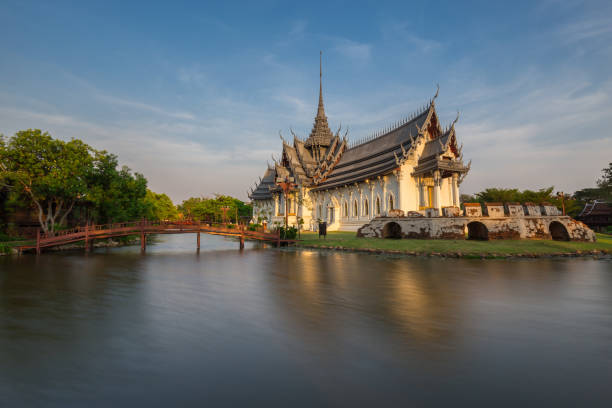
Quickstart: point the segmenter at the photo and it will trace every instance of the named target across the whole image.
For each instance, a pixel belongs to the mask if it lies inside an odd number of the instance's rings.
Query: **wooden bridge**
[[[272,232],[249,231],[243,226],[237,226],[230,228],[226,225],[216,226],[187,221],[180,222],[174,221],[153,221],[141,220],[141,221],[100,225],[94,225],[82,226],[67,230],[60,231],[53,234],[43,234],[39,231],[37,235],[36,244],[26,244],[16,248],[21,252],[28,250],[35,250],[37,254],[41,253],[42,249],[80,242],[85,242],[85,251],[92,251],[94,240],[133,235],[140,235],[141,250],[146,252],[146,236],[152,234],[178,234],[193,233],[197,234],[197,250],[200,250],[200,233],[228,236],[239,238],[240,249],[243,249],[245,240],[254,240],[272,243],[278,247],[282,244],[286,245],[296,242],[292,240],[281,239],[280,231]]]

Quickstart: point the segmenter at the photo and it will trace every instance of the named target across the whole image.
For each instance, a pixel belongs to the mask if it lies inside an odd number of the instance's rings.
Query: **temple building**
[[[330,230],[346,230],[355,231],[375,217],[403,213],[418,212],[427,217],[436,217],[459,209],[459,186],[471,167],[463,163],[461,149],[457,142],[454,122],[445,128],[440,125],[435,104],[438,93],[423,107],[408,117],[381,131],[349,146],[346,131],[342,136],[340,127],[334,134],[330,129],[324,107],[322,88],[322,75],[320,70],[320,84],[318,108],[313,127],[307,139],[301,139],[291,131],[294,140],[290,143],[282,138],[282,150],[280,158],[269,164],[264,174],[248,194],[253,203],[253,220],[271,225],[284,223],[286,210],[289,225],[303,225],[304,229],[316,230],[319,221],[326,221]]]

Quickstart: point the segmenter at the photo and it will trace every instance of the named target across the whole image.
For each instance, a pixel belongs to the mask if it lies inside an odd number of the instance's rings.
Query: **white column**
[[[453,206],[459,207],[459,198],[458,179],[458,175],[457,173],[453,173],[452,178],[452,187],[451,185],[452,190]]]
[[[382,199],[381,206],[381,215],[385,215],[388,211],[387,192],[387,176],[383,176],[381,180],[382,188],[382,194],[381,201]]]
[[[408,178],[405,171],[403,166],[397,174],[398,189],[397,194],[396,201],[395,205],[397,209],[403,210],[405,214],[409,209],[409,203]]]
[[[438,215],[442,214],[441,213],[441,204],[440,195],[441,197],[440,185],[442,180],[440,177],[440,173],[436,170],[434,173],[434,191],[433,204],[434,208],[438,209]]]
[[[419,207],[426,207],[427,204],[425,194],[425,184],[424,180],[420,177],[419,176],[418,182],[419,202]]]
[[[370,194],[369,203],[369,213],[368,217],[371,219],[374,218],[375,214],[374,211],[375,207],[374,198],[374,188],[372,184],[370,182],[369,187]]]
[[[274,212],[273,216],[277,216],[279,213],[279,195],[275,195],[274,198]]]

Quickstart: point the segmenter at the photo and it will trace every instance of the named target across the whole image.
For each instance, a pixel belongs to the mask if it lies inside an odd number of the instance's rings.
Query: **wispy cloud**
[[[334,48],[337,52],[351,59],[363,61],[369,60],[371,56],[372,47],[370,44],[362,43],[343,38],[339,38],[335,40],[336,44]]]
[[[207,80],[208,76],[201,67],[197,66],[192,66],[190,67],[179,67],[177,74],[177,79],[182,83],[186,85],[192,86],[203,87],[207,84]]]
[[[304,39],[307,35],[308,20],[297,20],[292,22],[287,32],[283,34],[283,38],[276,44],[281,47],[286,47]]]
[[[569,24],[561,28],[558,33],[567,44],[574,44],[579,42],[596,40],[594,39],[608,38],[612,36],[612,18],[607,16],[588,19],[580,19]]]
[[[137,110],[148,112],[179,119],[191,120],[194,119],[194,115],[189,112],[174,111],[151,104],[122,97],[108,94],[107,92],[102,90],[90,82],[71,72],[61,69],[60,71],[65,78],[92,97],[107,104],[124,108],[126,107]]]
[[[473,170],[464,184],[467,191],[475,192],[483,186],[515,186],[521,188],[539,188],[554,184],[557,188],[572,192],[581,187],[592,185],[600,169],[609,159],[609,153],[612,149],[612,135],[601,130],[606,127],[612,107],[612,82],[606,82],[596,89],[589,88],[587,83],[578,79],[578,74],[571,78],[561,78],[553,84],[536,87],[525,87],[513,98],[505,97],[492,87],[489,96],[484,88],[479,91],[483,96],[482,103],[475,103],[467,109],[464,120],[459,122],[457,128],[461,139],[465,141],[465,155],[475,159]],[[494,171],[483,171],[479,169],[494,169]]]
[[[107,103],[120,106],[149,112],[174,118],[190,120],[194,120],[194,115],[188,112],[171,111],[152,105],[140,102],[104,94],[99,93],[95,95],[95,97]]]
[[[298,21],[294,21],[288,34],[291,37],[295,38],[299,38],[303,37],[305,32],[308,25],[308,22],[305,20],[296,20]]]
[[[412,30],[410,25],[406,23],[388,22],[382,25],[382,31],[383,37],[387,40],[395,41],[411,45],[414,51],[421,53],[429,53],[438,50],[442,48],[442,43],[433,39],[420,36]]]

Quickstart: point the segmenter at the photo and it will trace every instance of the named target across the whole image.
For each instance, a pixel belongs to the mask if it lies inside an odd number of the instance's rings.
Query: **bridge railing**
[[[95,224],[84,226],[79,226],[69,229],[58,231],[53,234],[40,234],[40,243],[47,243],[65,241],[78,238],[84,238],[90,235],[93,239],[96,235],[103,233],[106,234],[132,232],[137,233],[140,231],[152,233],[161,230],[175,229],[186,230],[195,232],[199,231],[239,236],[241,235],[246,238],[265,239],[278,239],[278,232],[272,232],[250,231],[244,226],[237,225],[233,227],[229,227],[225,224],[205,224],[189,220],[185,221],[153,221],[142,219],[144,220],[126,222],[102,224]]]

